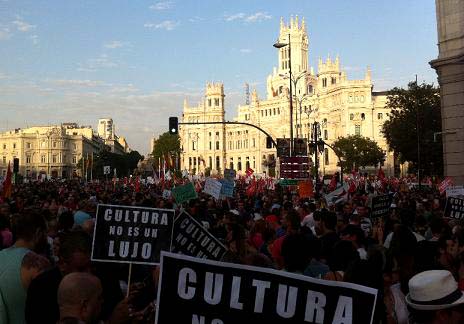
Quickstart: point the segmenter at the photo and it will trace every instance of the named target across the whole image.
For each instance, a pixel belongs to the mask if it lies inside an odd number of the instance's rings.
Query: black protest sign
[[[376,196],[372,198],[371,218],[376,218],[386,216],[389,214],[391,206],[392,201],[392,197],[391,196],[387,194],[387,195]]]
[[[302,323],[354,323],[359,324],[372,323],[378,290],[349,283],[322,280],[277,270],[201,259],[178,254],[163,252],[161,259],[161,274],[158,289],[156,324],[211,323],[219,324],[238,323],[271,324]],[[172,305],[182,305],[182,311],[172,311]]]
[[[174,210],[127,206],[110,205],[100,204],[97,208],[97,213],[92,250],[92,260],[96,261],[126,263],[151,264],[158,264],[160,259],[160,254],[162,250],[169,251],[171,242],[175,212]]]
[[[464,217],[464,199],[452,197],[448,197],[445,209],[445,217],[448,217],[458,219],[463,219]]]
[[[221,260],[227,250],[222,244],[197,221],[187,213],[183,212],[176,219],[174,223],[174,231],[172,243],[171,252],[184,254],[199,258],[217,260]]]

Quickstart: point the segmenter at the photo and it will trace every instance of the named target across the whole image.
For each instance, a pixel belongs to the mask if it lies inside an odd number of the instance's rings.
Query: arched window
[[[365,114],[363,113],[361,113],[361,119],[364,120],[365,120]]]
[[[350,116],[350,120],[354,120],[354,114],[351,113]]]

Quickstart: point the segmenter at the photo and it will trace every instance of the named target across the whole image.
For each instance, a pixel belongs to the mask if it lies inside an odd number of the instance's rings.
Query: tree
[[[155,142],[154,149],[152,154],[155,160],[155,164],[158,164],[159,159],[169,157],[174,161],[175,158],[180,155],[181,151],[180,144],[180,138],[178,134],[171,134],[168,132],[164,132],[166,133],[161,134]]]
[[[358,135],[352,135],[347,137],[341,137],[336,140],[333,145],[335,152],[343,161],[343,169],[347,170],[351,170],[358,167],[375,166],[385,161],[385,154],[375,141]]]
[[[440,98],[439,89],[429,84],[423,83],[419,85],[415,82],[408,83],[408,89],[399,88],[395,88],[389,91],[387,98],[387,107],[391,110],[390,119],[385,122],[382,129],[390,150],[394,151],[401,163],[408,161],[412,164],[412,171],[417,170],[418,160],[418,146],[420,147],[421,169],[423,175],[441,175],[443,171],[442,144],[440,135],[436,137],[437,141],[434,141],[434,133],[441,132],[441,121]]]
[[[104,178],[103,169],[104,166],[110,166],[112,172],[115,168],[117,171],[117,175],[120,177],[128,176],[133,173],[136,168],[139,161],[143,160],[143,156],[137,151],[131,151],[130,153],[118,154],[110,152],[108,149],[104,149],[97,154],[93,156],[92,170],[92,174],[93,178]],[[114,175],[111,173],[109,176],[110,178]]]

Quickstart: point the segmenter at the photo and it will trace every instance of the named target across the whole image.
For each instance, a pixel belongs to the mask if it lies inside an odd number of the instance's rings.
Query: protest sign
[[[464,187],[462,186],[449,186],[446,190],[446,197],[455,197],[464,196]]]
[[[174,231],[171,249],[171,252],[184,254],[200,258],[216,260],[221,260],[227,250],[213,235],[206,230],[204,226],[197,221],[187,213],[183,212],[175,219],[174,226]]]
[[[174,210],[100,204],[97,208],[97,215],[95,224],[91,260],[96,261],[126,263],[151,264],[159,264],[161,250],[169,251],[172,237],[174,217]]]
[[[372,323],[377,295],[376,289],[349,283],[321,280],[302,275],[272,269],[206,260],[163,251],[161,259],[161,272],[158,290],[156,318],[156,324],[187,323],[214,323],[218,324],[235,323],[273,324],[302,323],[354,323],[359,324]],[[172,305],[182,305],[182,311],[172,311]]]
[[[382,195],[373,197],[372,199],[371,218],[376,218],[386,216],[389,214],[392,201],[392,197],[391,196],[387,194],[388,195]]]
[[[203,191],[208,194],[217,199],[221,198],[220,197],[222,184],[218,180],[208,177],[206,180],[205,184],[204,189]]]
[[[221,196],[226,197],[233,197],[234,189],[234,184],[233,180],[223,179],[220,180],[220,181],[222,185],[221,188]]]
[[[313,189],[313,185],[311,180],[307,181],[301,181],[298,183],[299,197],[302,198],[308,198],[313,197],[314,194]]]
[[[449,197],[446,204],[445,209],[445,214],[444,212],[445,217],[448,217],[458,219],[463,219],[464,217],[464,199],[453,197]]]
[[[110,166],[104,166],[103,169],[103,174],[105,175],[109,175],[110,173],[110,168],[111,170]]]
[[[190,181],[188,184],[180,186],[175,186],[177,187],[173,188],[171,192],[176,201],[176,203],[181,204],[191,199],[195,199],[197,198],[197,194],[193,185]]]
[[[234,180],[236,176],[236,171],[232,169],[225,169],[224,172],[224,178],[230,180]]]

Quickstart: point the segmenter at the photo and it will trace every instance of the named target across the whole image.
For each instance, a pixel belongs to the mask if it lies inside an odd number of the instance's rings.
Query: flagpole
[[[90,173],[90,180],[93,181],[93,151],[91,154]]]

